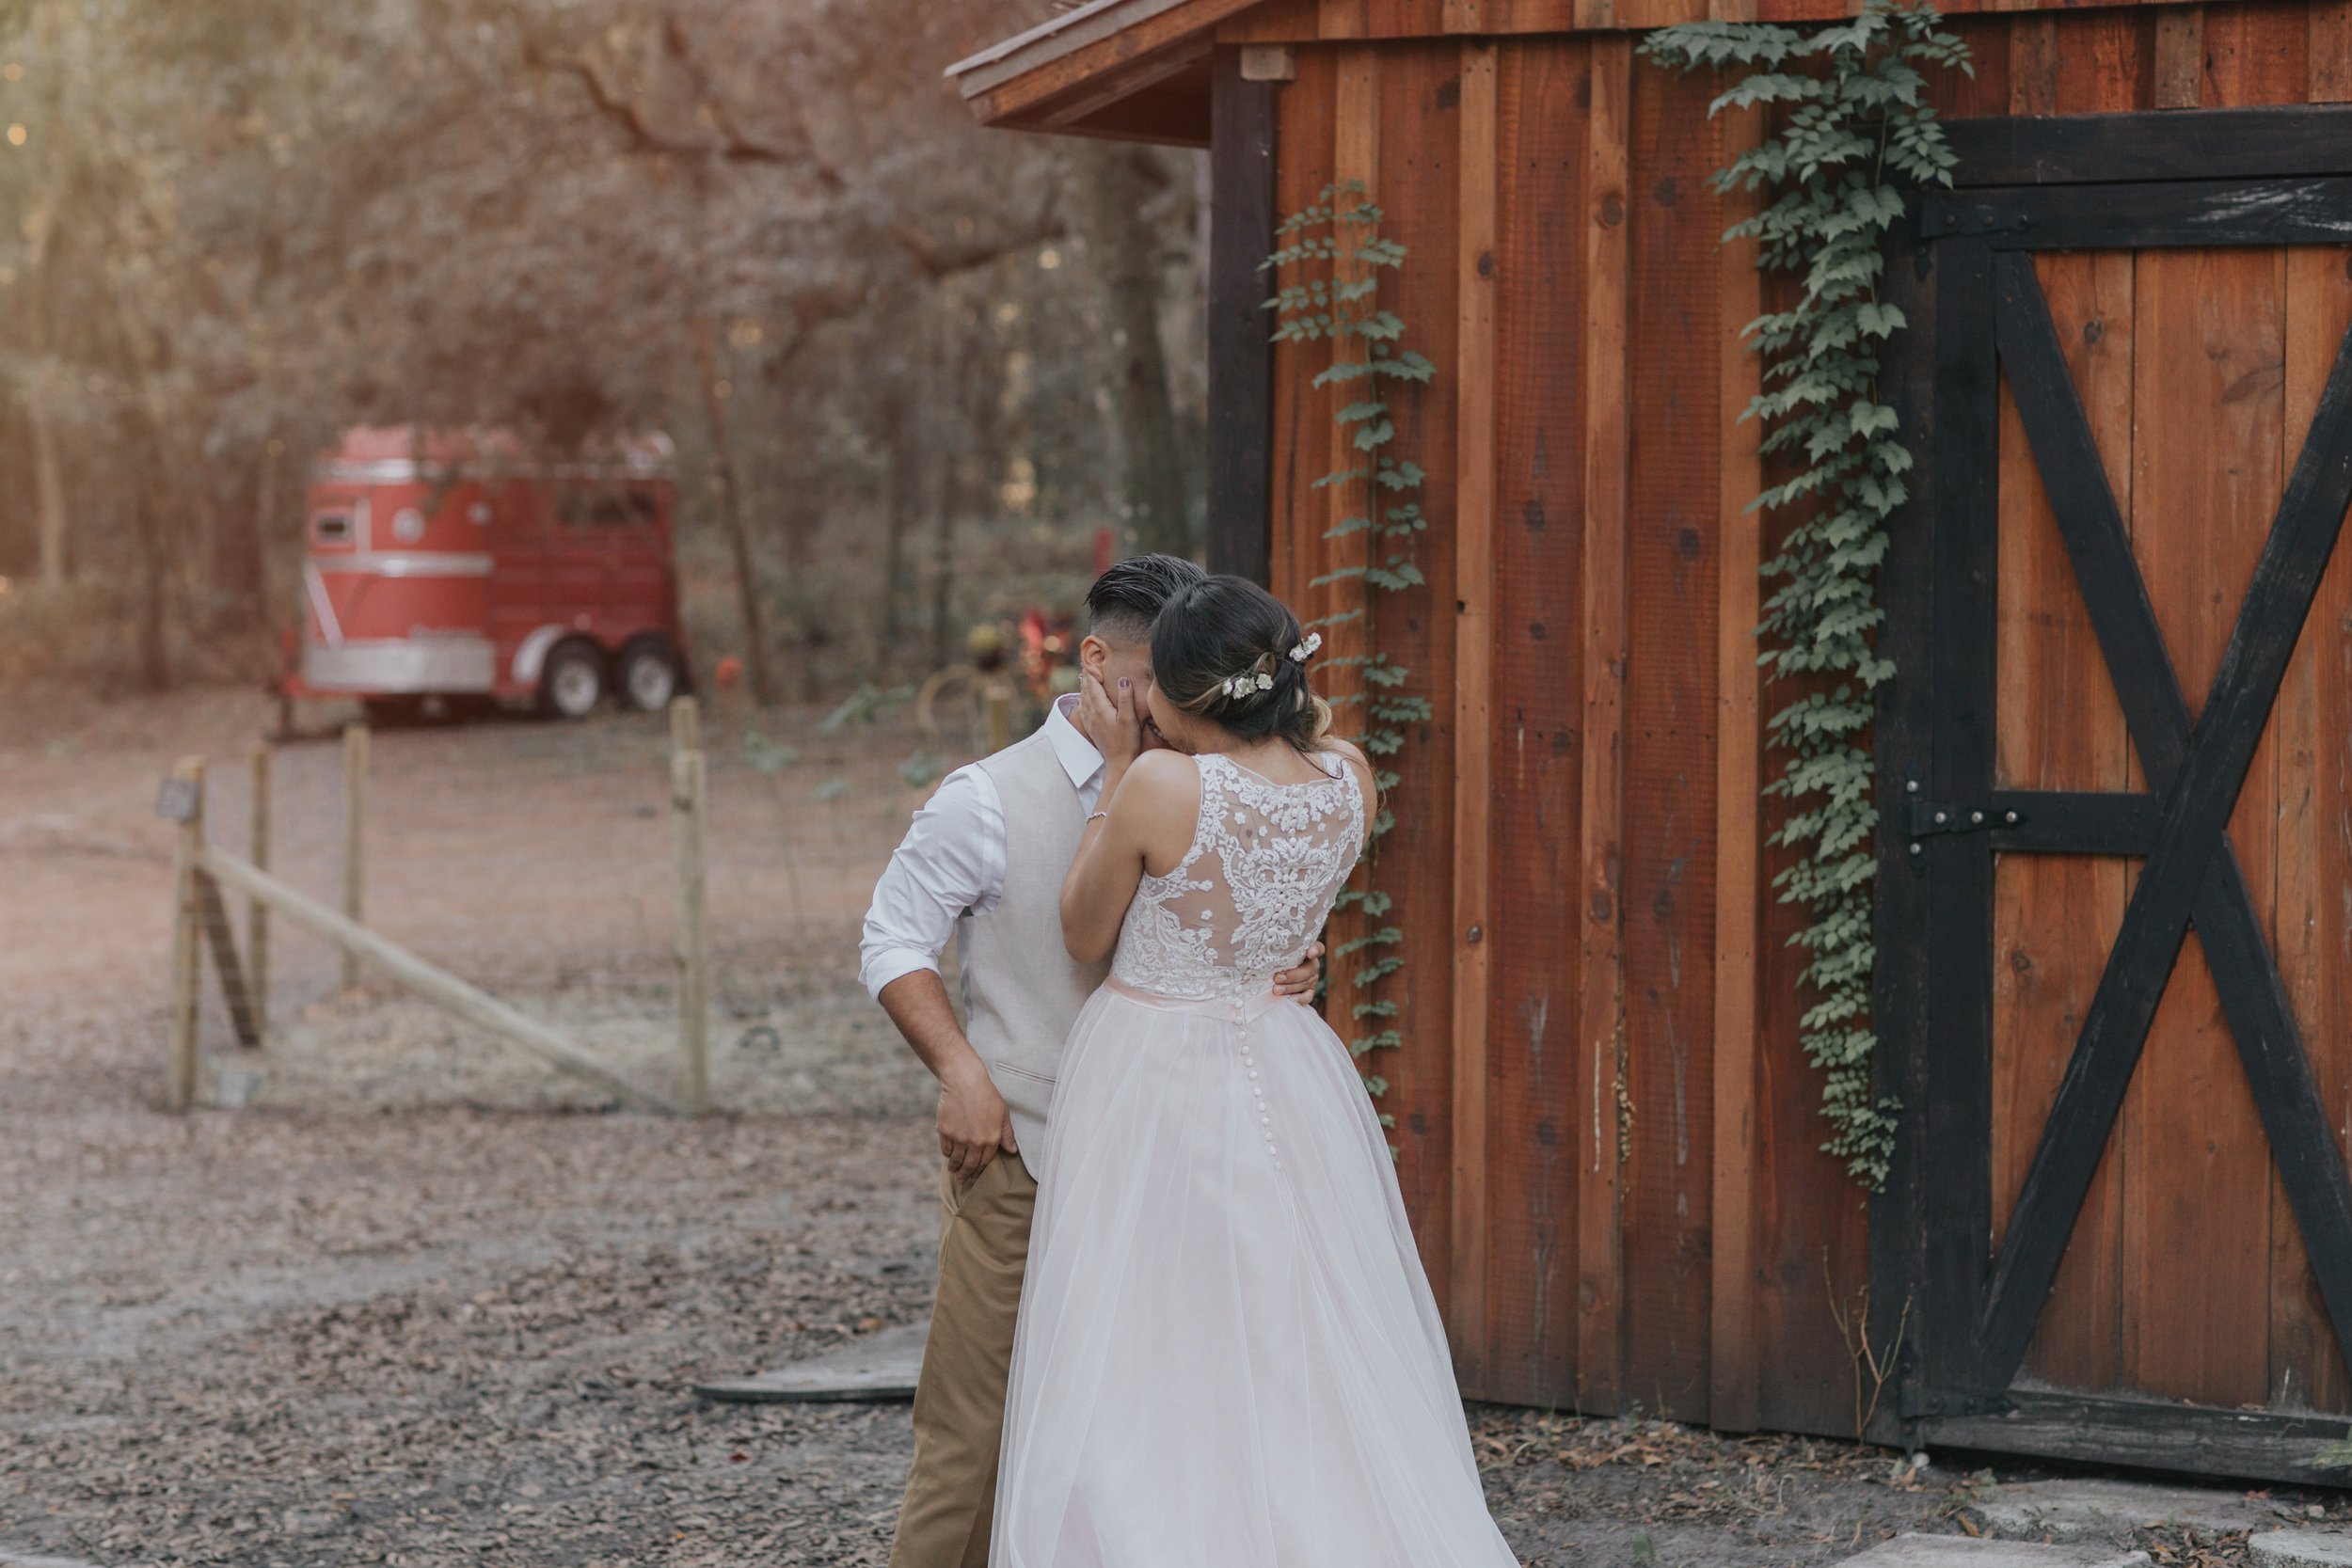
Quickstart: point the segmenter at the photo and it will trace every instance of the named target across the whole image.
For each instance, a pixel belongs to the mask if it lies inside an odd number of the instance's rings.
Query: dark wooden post
[[[1210,569],[1268,582],[1271,559],[1271,313],[1262,308],[1270,287],[1259,265],[1273,247],[1277,81],[1247,79],[1240,47],[1220,47],[1216,51],[1212,78],[1212,176],[1208,318],[1208,457],[1206,549]]]
[[[671,705],[673,798],[676,876],[680,1038],[682,1064],[680,1103],[690,1115],[710,1110],[707,1037],[708,975],[707,927],[706,827],[707,816],[707,760],[702,749],[698,707],[693,697],[678,697]]]
[[[205,764],[201,757],[185,757],[175,766],[170,776],[178,789],[173,875],[173,933],[170,974],[170,1021],[165,1100],[166,1109],[183,1112],[193,1105],[199,1064],[198,1014],[200,980],[199,969],[202,931],[199,889],[204,846],[203,797]]]

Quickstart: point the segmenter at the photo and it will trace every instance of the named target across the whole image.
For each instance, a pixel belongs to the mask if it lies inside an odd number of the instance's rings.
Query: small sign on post
[[[200,765],[199,763],[199,776],[184,776],[177,769],[162,781],[155,808],[155,815],[162,819],[184,824],[197,818],[200,798]]]

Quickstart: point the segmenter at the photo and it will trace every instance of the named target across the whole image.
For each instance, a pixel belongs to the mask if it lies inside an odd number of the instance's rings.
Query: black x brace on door
[[[1873,1338],[1903,1350],[1875,1435],[2113,1457],[2246,1474],[2296,1473],[2289,1448],[2341,1434],[2342,1422],[2013,1388],[2188,929],[2195,927],[2339,1344],[2352,1351],[2352,1184],[2227,827],[2352,499],[2352,340],[2340,346],[2217,670],[2194,716],[2165,642],[2033,264],[2033,251],[2352,244],[2352,111],[2330,107],[1958,121],[1949,127],[1965,185],[1918,198],[1915,229],[1889,256],[1886,292],[1912,323],[1889,363],[1887,388],[1919,467],[1883,575],[1883,648],[1898,664],[1878,719],[1880,1088],[1904,1106],[1895,1170],[1873,1210]],[[2001,789],[1994,776],[1998,387],[2006,377],[2148,786],[2145,794]],[[1995,852],[2145,857],[2000,1245],[1993,1247],[1994,864]]]

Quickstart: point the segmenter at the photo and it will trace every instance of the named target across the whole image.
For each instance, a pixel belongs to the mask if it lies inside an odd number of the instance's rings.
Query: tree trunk
[[[226,600],[237,623],[253,624],[263,594],[264,519],[259,486],[250,489],[240,483],[230,492],[226,509],[215,502],[212,523],[215,531],[214,549],[210,562],[214,587]]]
[[[34,451],[35,483],[38,515],[39,582],[47,589],[62,588],[67,578],[67,522],[60,465],[55,430],[49,416],[37,396],[25,404]]]
[[[898,603],[905,538],[915,499],[915,452],[909,427],[908,398],[895,391],[884,402],[882,412],[888,468],[885,477],[884,535],[877,617],[877,667],[887,670],[894,660],[899,626]]]
[[[945,669],[954,657],[949,621],[956,545],[956,522],[961,498],[944,469],[934,469],[937,480],[931,486],[936,510],[929,625],[932,669]]]
[[[825,515],[824,478],[812,453],[787,446],[778,465],[778,510],[785,538],[787,582],[786,603],[796,629],[801,657],[798,662],[800,698],[813,703],[820,696],[821,652],[834,641],[832,593],[837,586],[818,560],[817,538]]]
[[[1192,555],[1165,355],[1159,333],[1159,281],[1153,236],[1141,213],[1149,192],[1132,149],[1104,140],[1070,148],[1077,220],[1110,331],[1105,350],[1121,454],[1125,542],[1132,550]]]
[[[826,471],[807,435],[822,418],[803,396],[787,371],[777,412],[785,435],[772,450],[771,480],[776,524],[782,537],[786,579],[783,599],[799,647],[798,695],[810,703],[820,698],[825,651],[831,647],[837,628],[833,618],[834,597],[842,586],[820,559],[820,538],[827,513]]]
[[[746,642],[746,658],[755,701],[763,707],[774,705],[776,695],[771,672],[765,628],[755,580],[751,553],[736,481],[721,388],[707,322],[694,322],[692,335],[709,426],[723,519],[729,538],[739,609]]]
[[[269,562],[281,502],[285,448],[283,440],[272,437],[265,445],[255,506],[255,519],[252,534],[255,549],[252,566],[259,623],[266,629],[278,624],[270,583]]]
[[[140,690],[155,694],[169,689],[167,627],[171,563],[160,523],[160,477],[151,471],[152,456],[149,470],[136,486],[134,500],[135,536],[137,542],[140,600],[136,635],[137,678]]]

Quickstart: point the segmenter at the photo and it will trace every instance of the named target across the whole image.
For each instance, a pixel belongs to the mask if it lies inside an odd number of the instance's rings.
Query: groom
[[[1107,974],[1107,964],[1080,964],[1067,955],[1059,922],[1059,890],[1090,813],[1098,811],[1104,759],[1083,727],[1075,696],[1060,697],[1034,735],[948,776],[914,820],[880,880],[863,928],[861,978],[943,1087],[938,1114],[943,1221],[936,1297],[914,1403],[915,1450],[890,1561],[892,1568],[984,1568],[987,1560],[1004,1405],[1037,1182],[1029,1168],[1044,1141],[1044,1117],[1064,1041],[1083,1004]],[[1205,577],[1194,562],[1157,553],[1119,562],[1096,581],[1087,598],[1089,631],[1080,647],[1080,666],[1112,689],[1131,684],[1138,698],[1151,682],[1150,629],[1163,603]],[[937,965],[951,934],[957,937],[967,1022],[960,1024]],[[1277,991],[1302,998],[1313,990],[1320,944],[1302,966],[1277,977]]]

